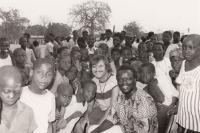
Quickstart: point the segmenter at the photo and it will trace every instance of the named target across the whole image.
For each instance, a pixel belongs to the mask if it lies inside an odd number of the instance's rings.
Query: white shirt
[[[56,70],[56,75],[53,86],[52,87],[50,90],[50,92],[51,92],[55,95],[56,90],[57,92],[57,86],[61,83],[66,82],[64,83],[69,83],[69,79],[64,75],[63,77],[58,70],[57,72]]]
[[[53,49],[54,45],[50,42],[49,41],[46,45],[45,52],[45,56],[50,55],[50,52],[53,53]]]
[[[177,121],[181,126],[187,129],[194,130],[192,131],[200,132],[200,66],[197,67],[192,70],[188,71],[185,71],[185,61],[183,61],[179,76],[177,77],[176,82],[181,85],[180,86],[179,104],[178,108]]]
[[[171,51],[172,50],[180,47],[176,44],[170,44],[167,49],[164,56],[165,57],[169,58],[169,54]]]
[[[169,58],[163,58],[163,60],[158,62],[157,61],[153,61],[150,63],[154,64],[156,72],[156,76],[154,77],[156,77],[158,81],[158,85],[160,89],[164,95],[165,96],[165,100],[163,104],[169,106],[172,102],[172,97],[178,97],[179,93],[173,85],[171,79],[171,77],[169,75],[169,71],[172,70],[171,64]]]
[[[107,38],[105,41],[109,48],[114,47],[113,43],[113,39],[111,37],[108,41]]]
[[[84,115],[85,110],[86,112],[88,106],[87,101],[83,107],[83,104],[82,103],[78,103],[77,100],[76,96],[73,95],[72,98],[71,103],[66,107],[66,111],[64,117],[64,119],[66,119],[70,116],[77,111],[79,111],[83,113]],[[66,128],[64,129],[60,129],[59,133],[71,133],[75,125],[78,121],[80,118],[76,118],[74,119],[73,119],[68,123]]]
[[[85,49],[87,49],[89,54],[94,54],[94,51],[98,49],[96,46],[94,46],[91,48],[90,49],[87,45],[87,48]]]
[[[132,45],[133,46],[137,49],[138,49],[138,45],[140,44],[134,41]]]
[[[77,39],[74,43],[74,41],[72,37],[69,41],[69,45],[70,49],[75,46],[78,46]]]
[[[46,94],[40,95],[34,93],[29,90],[28,86],[24,86],[22,92],[20,99],[20,101],[24,102],[26,105],[30,106],[33,110],[33,111],[37,125],[38,125],[37,129],[33,132],[35,133],[47,133],[48,127],[48,122],[53,122],[55,119],[55,97],[52,93],[47,90],[45,90],[46,92]]]
[[[70,48],[69,45],[69,43],[65,40],[61,42],[62,46]]]
[[[27,66],[31,66],[32,68],[33,64],[33,61],[37,60],[36,59],[35,55],[34,54],[32,49],[26,48],[26,52],[25,50],[26,54],[26,64]]]
[[[8,55],[8,57],[4,59],[1,59],[0,57],[0,67],[2,67],[6,65],[13,65],[12,62],[10,55]]]

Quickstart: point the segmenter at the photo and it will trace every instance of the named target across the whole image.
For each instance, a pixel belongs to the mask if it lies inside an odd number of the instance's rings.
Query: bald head
[[[21,85],[21,83],[22,79],[21,74],[18,68],[11,66],[7,65],[9,66],[4,66],[0,68],[0,76],[1,74],[0,79],[0,86],[4,86],[8,83],[6,82],[12,82],[12,83],[14,82]]]
[[[200,46],[200,35],[196,34],[190,34],[192,35],[188,35],[184,40],[183,43],[185,43],[192,42],[190,43],[195,44],[199,46]]]
[[[73,94],[73,90],[72,86],[68,83],[60,83],[57,88],[57,93],[61,94],[65,94],[65,93],[73,95],[71,94]]]

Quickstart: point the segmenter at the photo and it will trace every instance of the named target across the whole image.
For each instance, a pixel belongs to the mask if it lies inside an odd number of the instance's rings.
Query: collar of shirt
[[[65,74],[63,77],[57,69],[56,75],[56,79],[55,79],[57,83],[59,81],[64,82],[65,76]]]

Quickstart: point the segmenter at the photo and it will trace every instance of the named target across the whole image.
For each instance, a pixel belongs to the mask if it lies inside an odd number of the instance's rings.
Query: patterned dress
[[[117,98],[113,104],[112,108],[108,116],[107,120],[111,121],[113,124],[117,124],[120,125],[121,128],[124,133],[133,133],[131,132],[138,133],[157,133],[158,131],[157,112],[157,110],[153,100],[151,96],[144,91],[142,90],[137,90],[131,99],[125,100],[124,94],[123,94],[120,92]]]

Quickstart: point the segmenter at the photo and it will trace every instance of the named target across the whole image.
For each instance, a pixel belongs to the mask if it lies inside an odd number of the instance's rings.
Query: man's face
[[[89,36],[88,39],[88,44],[87,42],[88,46],[93,47],[95,40],[96,39],[92,36]]]
[[[151,37],[151,41],[154,43],[157,42],[157,36],[156,35],[152,35]]]
[[[128,94],[132,92],[132,91],[136,86],[136,80],[133,75],[133,73],[129,70],[120,70],[117,75],[117,79],[118,85],[120,89],[124,94]]]
[[[126,36],[125,38],[125,42],[130,45],[130,43],[131,45],[133,41],[133,37]]]
[[[78,35],[78,34],[76,30],[75,32],[74,30],[73,35],[76,39]]]
[[[154,58],[157,59],[158,59],[163,57],[163,49],[161,45],[154,45],[152,51],[153,49]]]
[[[174,43],[178,43],[180,39],[180,38],[177,34],[173,34],[173,37]]]
[[[129,50],[123,50],[121,54],[122,57],[125,58],[131,59],[132,57],[131,51]]]
[[[97,79],[102,79],[100,78],[104,77],[105,73],[106,75],[107,70],[105,64],[101,59],[97,64],[92,66],[92,71],[94,75]]]
[[[65,71],[68,71],[70,69],[71,65],[71,61],[70,57],[66,56],[61,59],[60,60],[58,63],[59,63],[59,68]]]
[[[111,33],[110,32],[106,32],[106,38],[109,39],[110,39],[111,35]]]
[[[113,43],[114,47],[119,47],[121,45],[122,41],[121,39],[120,41],[120,38],[116,36],[114,36],[113,39]]]
[[[179,58],[181,57],[172,56],[171,58],[170,56],[171,65],[173,69],[176,73],[179,73],[180,71],[183,59]]]
[[[171,35],[170,37],[169,33],[165,33],[162,35],[162,39],[164,43],[169,43],[171,39]]]

